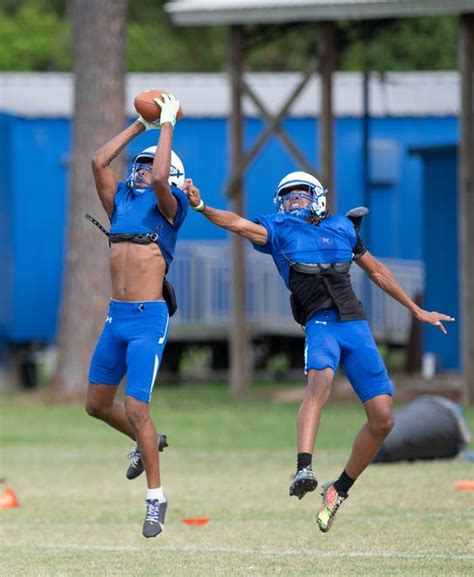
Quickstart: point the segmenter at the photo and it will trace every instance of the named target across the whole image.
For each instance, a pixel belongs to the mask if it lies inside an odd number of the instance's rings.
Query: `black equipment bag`
[[[168,308],[169,316],[172,317],[175,313],[177,309],[177,301],[175,292],[174,288],[170,282],[165,277],[163,283],[163,297],[166,303]]]
[[[395,413],[395,426],[384,441],[383,445],[374,459],[373,463],[383,463],[407,460],[408,461],[449,458],[455,457],[470,440],[470,435],[462,415],[461,407],[448,399],[440,396],[424,395],[418,397]]]

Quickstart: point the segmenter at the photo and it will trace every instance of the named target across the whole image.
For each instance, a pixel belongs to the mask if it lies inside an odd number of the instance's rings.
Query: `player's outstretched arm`
[[[112,215],[114,198],[117,187],[117,179],[113,171],[110,166],[110,164],[130,141],[145,130],[144,125],[138,118],[134,123],[122,131],[97,150],[92,159],[92,167],[96,188],[100,199],[105,211],[109,216]]]
[[[184,189],[183,189],[188,198],[191,208],[201,213],[214,224],[239,235],[255,244],[262,245],[266,245],[268,238],[268,234],[266,228],[240,216],[233,212],[216,209],[209,206],[205,205],[201,197],[199,189],[194,184],[192,179],[186,179]]]
[[[455,321],[454,317],[434,311],[429,312],[423,309],[416,304],[403,289],[399,284],[388,267],[387,267],[367,251],[363,256],[355,261],[368,275],[371,280],[385,292],[404,306],[412,313],[417,320],[431,324],[438,327],[445,335],[447,331],[442,323]]]
[[[168,94],[163,94],[163,100],[156,98],[154,99],[156,103],[161,109],[160,123],[161,130],[153,163],[151,183],[156,196],[158,205],[161,212],[169,222],[173,223],[177,210],[177,201],[172,192],[168,181],[170,172],[171,154],[174,128],[180,105],[179,101],[172,95]]]

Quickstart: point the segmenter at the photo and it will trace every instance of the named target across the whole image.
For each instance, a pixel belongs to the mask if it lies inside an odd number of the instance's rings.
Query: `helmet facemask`
[[[129,167],[127,178],[127,183],[133,192],[138,195],[143,194],[145,190],[151,186],[150,184],[143,179],[140,173],[140,170],[146,170],[151,172],[154,154],[148,153],[148,149],[136,155]]]
[[[315,219],[322,220],[327,216],[326,199],[327,190],[325,190],[317,179],[308,173],[300,172],[287,174],[280,182],[274,200],[278,214],[289,214],[304,219]],[[308,201],[306,206],[302,207],[298,206],[296,199],[304,198]],[[294,203],[290,202],[295,199]]]
[[[153,160],[155,156],[156,146],[152,146],[147,148],[136,156],[130,164],[126,182],[135,194],[141,194],[151,185],[141,178],[139,172],[141,168],[151,172]],[[173,151],[171,151],[170,173],[168,181],[170,185],[174,185],[181,189],[184,186],[185,176],[184,166],[178,155]]]
[[[151,175],[152,169],[152,161],[145,162],[140,159],[135,165],[134,185],[140,187],[146,188],[150,186],[150,181],[144,177],[144,172]]]

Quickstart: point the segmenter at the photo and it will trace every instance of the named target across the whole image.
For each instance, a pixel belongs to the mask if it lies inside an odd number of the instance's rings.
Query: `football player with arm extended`
[[[144,537],[154,537],[162,531],[168,502],[161,486],[158,446],[166,445],[166,438],[159,438],[150,415],[150,403],[154,384],[168,336],[169,317],[173,312],[165,276],[173,259],[178,232],[188,212],[188,202],[182,190],[184,183],[184,170],[182,162],[172,150],[173,134],[179,103],[173,96],[164,94],[163,100],[155,99],[161,109],[160,121],[150,124],[140,117],[96,152],[92,161],[92,169],[98,194],[111,223],[109,235],[112,294],[103,330],[91,359],[86,407],[88,414],[101,420],[136,441],[137,445],[130,455],[132,460],[126,475],[131,480],[145,470],[147,482],[146,511],[143,533]],[[130,165],[126,182],[118,182],[110,164],[131,140],[149,129],[160,128],[158,143],[138,154]],[[127,373],[123,404],[115,399],[117,387]]]
[[[330,395],[336,370],[341,362],[347,377],[365,409],[367,422],[356,436],[348,462],[338,479],[323,485],[323,503],[316,519],[321,532],[327,532],[333,523],[337,510],[347,497],[349,489],[373,459],[393,426],[392,399],[394,389],[365,317],[363,306],[353,292],[349,272],[353,260],[362,268],[373,282],[408,309],[417,320],[432,324],[446,334],[443,322],[455,320],[448,315],[423,310],[402,289],[388,268],[368,252],[359,235],[357,220],[337,215],[329,215],[326,209],[326,191],[316,177],[304,172],[293,172],[281,179],[274,196],[276,214],[258,217],[254,223],[232,212],[215,209],[205,204],[192,180],[186,179],[185,189],[191,207],[215,224],[248,239],[256,250],[271,255],[278,270],[291,294],[292,310],[296,320],[305,327],[305,371],[307,382],[305,393],[297,418],[297,468],[288,493],[301,499],[308,491],[314,491],[318,483],[312,467],[312,457],[322,409]]]

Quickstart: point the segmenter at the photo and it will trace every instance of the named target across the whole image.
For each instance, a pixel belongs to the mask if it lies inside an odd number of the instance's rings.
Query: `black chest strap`
[[[149,244],[158,240],[158,232],[137,234],[133,233],[111,233],[105,229],[103,225],[93,217],[86,212],[85,217],[86,218],[101,230],[109,239],[109,243],[130,242],[138,244]]]
[[[87,213],[86,212],[85,217],[102,231],[109,238],[109,244],[114,243],[127,241],[139,244],[149,244],[157,241],[158,237],[157,232],[144,234],[112,234],[106,230],[104,226],[92,216]],[[167,305],[169,314],[170,317],[174,315],[177,309],[177,303],[174,288],[165,276],[163,282],[163,290],[162,288],[163,297]],[[167,266],[165,270],[169,270]]]
[[[85,215],[85,218],[91,222],[96,226],[107,236],[109,236],[109,232],[104,228],[102,224],[89,214],[87,212]]]

